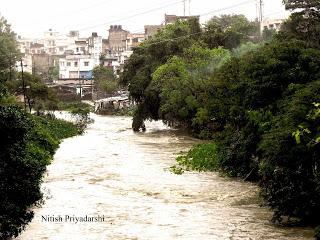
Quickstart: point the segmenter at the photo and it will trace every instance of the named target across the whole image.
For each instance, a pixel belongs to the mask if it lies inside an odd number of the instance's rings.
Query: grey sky
[[[142,32],[144,25],[160,24],[164,21],[164,13],[182,15],[183,13],[183,5],[182,0],[138,0],[134,1],[130,0],[53,0],[49,1],[39,0],[29,0],[25,1],[17,0],[1,0],[0,10],[0,14],[6,18],[11,24],[13,29],[17,34],[28,37],[35,36],[41,36],[41,33],[51,28],[65,34],[70,30],[80,30],[80,35],[85,36],[94,31],[104,37],[107,35],[107,29],[110,24],[116,24],[123,25],[123,28],[132,32]],[[219,15],[229,13],[238,13],[246,15],[250,19],[256,18],[256,0],[249,1],[243,0],[191,0],[191,15],[201,15],[201,22],[204,22],[214,15]],[[264,0],[264,13],[266,17],[273,18],[285,17],[289,14],[284,11],[282,0]],[[233,8],[228,8],[231,6],[236,6]],[[187,5],[187,14],[189,9]]]

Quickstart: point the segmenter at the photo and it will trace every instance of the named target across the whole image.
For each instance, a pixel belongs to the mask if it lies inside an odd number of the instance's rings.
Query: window
[[[71,66],[71,62],[67,62],[67,66]]]
[[[74,67],[77,67],[78,66],[78,62],[74,62]]]
[[[89,62],[84,62],[84,66],[89,66]]]

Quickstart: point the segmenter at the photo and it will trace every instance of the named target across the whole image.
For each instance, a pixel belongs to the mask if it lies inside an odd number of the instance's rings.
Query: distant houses
[[[58,81],[87,79],[92,80],[94,67],[101,65],[109,68],[118,76],[122,70],[125,63],[130,57],[133,52],[133,49],[163,29],[166,25],[171,24],[178,20],[184,21],[193,18],[199,19],[200,16],[183,16],[169,15],[165,14],[163,23],[159,25],[144,25],[144,33],[131,33],[123,28],[122,25],[113,25],[109,26],[107,38],[104,38],[94,31],[89,37],[80,37],[79,31],[71,31],[66,35],[60,33],[51,29],[43,33],[43,37],[36,39],[31,39],[18,37],[20,51],[24,55],[23,60],[24,71],[37,74],[41,76],[44,82],[49,83],[53,83]],[[262,30],[265,28],[278,30],[283,22],[282,19],[268,19],[262,22]]]

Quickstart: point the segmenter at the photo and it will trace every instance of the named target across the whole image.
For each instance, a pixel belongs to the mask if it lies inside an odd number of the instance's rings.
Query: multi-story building
[[[109,31],[109,38],[108,36],[109,49],[110,49],[112,53],[120,53],[126,50],[127,44],[127,40],[129,32],[125,30],[123,30],[121,25],[111,25]]]
[[[164,25],[145,25],[144,27],[145,31],[145,35],[144,33],[145,37],[143,38],[147,39],[151,38],[153,36],[159,32],[159,31],[165,27]]]
[[[49,31],[44,32],[44,36],[42,40],[42,44],[44,45],[45,52],[49,54],[56,54],[56,43],[57,39],[59,36],[59,32],[54,31],[51,29],[49,29]]]
[[[195,16],[185,16],[169,15],[165,14],[165,25],[172,24],[176,22],[178,20],[186,21],[190,19],[194,19],[194,18],[199,20],[200,18],[200,16],[199,15]]]
[[[89,55],[68,55],[64,58],[60,58],[59,61],[59,78],[62,79],[92,79],[92,71],[94,67],[94,59]]]
[[[129,51],[134,49],[132,48],[139,46],[145,39],[145,34],[143,33],[129,33],[127,39],[127,43],[126,50]]]
[[[101,36],[98,36],[98,34],[94,32],[88,39],[88,52],[94,60],[94,65],[96,66],[100,64],[100,55],[101,57],[103,47],[102,38]]]
[[[52,82],[53,80],[51,75],[50,72],[52,69],[59,66],[59,57],[61,56],[55,55],[51,55],[46,53],[42,53],[40,54],[33,54],[31,55],[32,63],[32,73],[41,76],[44,81],[47,82]]]
[[[44,45],[39,43],[31,43],[29,49],[29,53],[34,54],[40,54],[45,53]]]
[[[120,58],[120,69],[118,70],[122,71],[124,67],[125,64],[133,53],[133,51],[129,50],[127,51],[125,51],[121,53]]]

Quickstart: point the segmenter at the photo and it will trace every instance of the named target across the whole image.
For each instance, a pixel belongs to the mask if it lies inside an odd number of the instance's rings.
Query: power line
[[[193,33],[178,37],[174,38],[166,39],[161,41],[150,43],[145,44],[145,45],[150,46],[150,45],[154,45],[165,42],[173,41],[181,39],[188,37],[189,37],[204,33],[202,32],[204,31],[200,31],[200,32]],[[251,3],[256,0],[249,0],[251,1],[246,1],[238,4],[229,6],[224,8],[215,10],[202,14],[199,15],[202,16],[203,16],[218,12],[220,12],[226,10],[231,9],[238,6],[244,5],[250,3]]]
[[[160,7],[151,9],[146,11],[131,15],[127,17],[122,18],[113,20],[111,21],[99,24],[86,27],[80,29],[76,29],[79,31],[86,30],[101,26],[114,23],[122,20],[126,20],[137,16],[142,15],[159,10],[163,8],[164,8],[175,5],[181,2],[181,0],[161,6]],[[60,34],[55,37],[64,36],[65,36],[65,34]],[[85,10],[90,8],[92,7],[87,7],[89,8],[84,8],[81,10]],[[75,12],[73,13],[77,13],[77,11],[70,11],[70,13]],[[140,9],[135,9],[138,10],[142,10],[145,8],[138,8]],[[70,29],[74,28],[75,29],[78,27],[70,27]],[[128,12],[124,12],[123,15],[127,14]],[[129,12],[130,13],[133,11],[131,11]],[[95,4],[98,5],[100,4]]]
[[[131,15],[127,17],[117,19],[112,21],[99,24],[87,27],[81,29],[77,29],[80,31],[89,29],[97,27],[104,25],[110,24],[121,21],[133,18],[134,17],[135,17],[147,14],[170,6],[176,5],[182,1],[180,0],[173,3],[168,4],[163,6],[151,9],[146,11]]]
[[[256,0],[248,0],[250,1],[246,1],[236,4],[223,8],[214,10],[206,13],[201,14],[198,16],[204,16],[215,13],[227,10],[250,3],[254,2]],[[203,33],[202,32],[201,30],[201,32],[189,34],[184,36],[179,37],[170,39],[168,39],[154,43],[150,43],[153,45],[153,44],[157,44],[163,42],[165,42],[191,36],[199,34]],[[118,21],[125,19],[131,18],[135,16],[139,16],[140,14],[144,14],[163,8],[161,7],[157,8],[155,8],[144,12],[142,13],[131,15],[131,16],[119,19]],[[180,3],[181,2],[180,0],[177,2],[169,4],[170,5],[172,5]],[[109,23],[103,23],[105,24],[99,24],[98,26],[107,24]],[[84,29],[80,29],[79,31],[82,30]],[[167,4],[166,6],[168,6]],[[116,19],[115,21],[117,21]],[[112,22],[108,22],[110,23]]]
[[[138,16],[146,14],[151,12],[156,11],[169,6],[175,5],[181,2],[180,0],[179,1],[160,7],[156,8],[146,11],[140,13],[134,14],[130,16],[118,19],[108,22],[92,26],[80,29],[78,31],[85,30],[97,27],[104,25],[111,24],[120,21],[125,20]],[[244,5],[249,4],[247,3],[252,3],[256,0],[249,0],[247,1],[246,1],[233,5],[223,8],[215,10],[202,14],[200,14],[200,16],[204,16],[230,9]]]
[[[220,12],[231,9],[237,7],[248,4],[248,3],[252,3],[256,0],[250,0],[246,1],[233,5],[223,8],[215,10],[202,14],[200,14],[200,16],[204,16],[209,15],[213,13]]]

